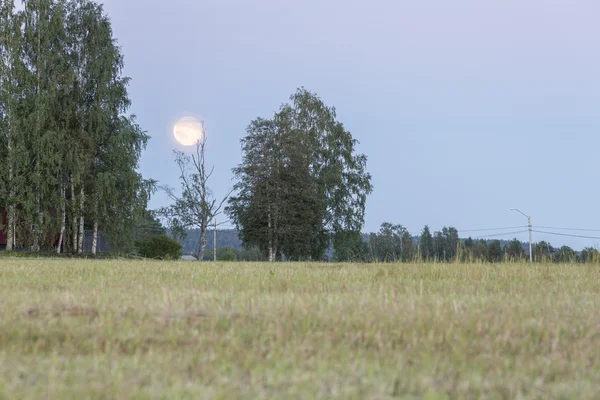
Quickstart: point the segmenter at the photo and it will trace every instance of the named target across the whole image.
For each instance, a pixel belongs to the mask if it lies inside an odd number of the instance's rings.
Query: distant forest
[[[459,238],[457,229],[450,227],[432,234],[427,226],[423,229],[422,234],[417,236],[411,235],[402,226],[384,223],[378,233],[361,233],[360,240],[336,251],[330,246],[322,261],[341,262],[403,262],[436,261],[440,262],[469,261],[494,263],[499,262],[524,261],[528,260],[528,243],[517,240],[502,240]],[[229,229],[227,230],[217,230],[217,258],[223,261],[264,261],[266,257],[256,248],[245,249],[237,230]],[[600,254],[597,249],[587,248],[578,252],[567,246],[556,248],[549,243],[542,241],[533,245],[534,262],[598,262]],[[186,231],[186,237],[181,240],[184,254],[198,255],[199,229]],[[203,259],[208,260],[213,259],[214,231],[210,230],[207,236],[207,251]]]

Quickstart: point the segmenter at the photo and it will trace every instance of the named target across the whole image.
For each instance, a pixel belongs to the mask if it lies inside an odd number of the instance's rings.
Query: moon
[[[204,130],[201,122],[199,122],[196,118],[190,117],[184,117],[175,123],[173,130],[174,137],[181,145],[186,146],[194,146],[204,138]]]

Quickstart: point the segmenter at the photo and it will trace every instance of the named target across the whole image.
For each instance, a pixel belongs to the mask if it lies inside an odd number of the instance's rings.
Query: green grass
[[[600,397],[600,266],[596,265],[346,265],[231,263],[211,264],[167,262],[17,259],[0,258],[0,398],[224,398],[419,398],[440,399],[463,398],[538,398],[591,399]]]

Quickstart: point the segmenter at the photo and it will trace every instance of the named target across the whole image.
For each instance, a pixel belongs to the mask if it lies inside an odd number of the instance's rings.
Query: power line
[[[592,239],[600,239],[600,237],[584,236],[580,235],[566,234],[553,232],[541,231],[534,230],[533,232],[538,233],[553,235],[558,236],[562,236],[579,238]]]
[[[487,238],[503,236],[514,235],[528,232],[528,230],[522,230],[520,231],[512,232],[508,232],[504,233],[494,234],[482,236],[478,236],[478,238]]]
[[[505,227],[501,228],[494,228],[478,229],[464,230],[460,230],[458,231],[462,233],[469,232],[478,232],[493,231],[504,230],[513,229],[517,229],[526,227],[528,226],[524,226],[520,225],[522,226]]]
[[[533,226],[534,228],[547,229],[552,229],[561,230],[572,231],[591,232],[600,232],[600,229],[590,229],[570,228],[565,228],[551,227],[537,226]]]

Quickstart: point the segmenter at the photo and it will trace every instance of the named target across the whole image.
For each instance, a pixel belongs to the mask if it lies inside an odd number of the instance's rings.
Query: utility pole
[[[529,253],[530,263],[533,263],[532,242],[532,231],[531,216],[528,215],[515,208],[511,208],[510,210],[515,211],[521,214],[527,218],[528,220],[529,240]]]
[[[217,221],[215,216],[214,220],[214,224],[213,243],[213,261],[216,262],[217,260]]]

